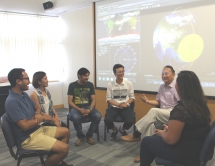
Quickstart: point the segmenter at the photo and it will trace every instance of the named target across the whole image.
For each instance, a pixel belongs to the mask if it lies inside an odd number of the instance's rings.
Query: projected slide
[[[96,87],[106,88],[108,82],[115,80],[112,68],[114,64],[119,63],[125,66],[125,78],[132,82],[135,90],[157,92],[160,85],[163,82],[161,78],[161,72],[164,66],[171,65],[175,69],[176,74],[182,70],[190,70],[195,72],[198,76],[204,89],[204,93],[208,96],[215,96],[213,92],[215,88],[215,69],[214,65],[215,51],[215,1],[213,0],[138,0],[108,0],[96,2]]]
[[[126,38],[138,38],[139,34],[139,29],[138,25],[139,19],[139,15],[140,11],[134,11],[132,12],[118,13],[109,15],[101,16],[99,18],[100,33],[98,35],[99,41],[102,41],[109,40],[109,38],[117,38],[122,40]]]
[[[137,77],[137,71],[139,71],[140,67],[140,59],[139,54],[140,56],[139,49],[139,42],[131,42],[133,41],[127,42],[121,42],[117,44],[110,44],[112,45],[107,44],[103,44],[99,46],[99,50],[100,56],[97,57],[97,62],[101,62],[102,63],[97,63],[97,68],[99,68],[99,70],[97,70],[97,77],[99,80],[99,82],[104,84],[105,86],[109,82],[114,80],[115,78],[114,74],[112,69],[114,65],[115,64],[119,63],[124,65],[125,69],[125,78],[126,78],[136,84],[138,78]]]
[[[134,67],[136,64],[137,59],[136,58],[136,54],[133,49],[129,46],[123,47],[125,46],[118,48],[114,56],[114,64],[124,64],[125,70],[126,72],[130,72]]]
[[[100,85],[104,85],[107,86],[108,82],[113,81],[115,77],[112,70],[114,64],[119,63],[125,66],[125,78],[133,82],[137,82],[137,72],[140,71],[140,63],[137,63],[138,59],[140,62],[140,55],[139,51],[140,43],[140,10],[132,7],[131,8],[119,7],[119,5],[117,9],[116,5],[112,4],[107,6],[101,6],[97,8],[97,42],[97,76]],[[104,63],[98,63],[100,62],[106,62]]]
[[[179,69],[189,69],[194,61],[199,58],[203,51],[204,45],[204,43],[202,37],[195,33],[195,29],[196,23],[194,17],[191,12],[183,11],[174,11],[168,15],[163,18],[158,24],[154,32],[153,41],[155,52],[160,61],[163,62],[164,65],[168,64],[178,68]]]

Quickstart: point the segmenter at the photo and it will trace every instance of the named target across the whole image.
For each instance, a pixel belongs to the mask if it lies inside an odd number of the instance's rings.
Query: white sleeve
[[[112,100],[112,96],[113,98],[112,93],[112,87],[110,82],[107,87],[106,99],[106,103],[108,100]]]

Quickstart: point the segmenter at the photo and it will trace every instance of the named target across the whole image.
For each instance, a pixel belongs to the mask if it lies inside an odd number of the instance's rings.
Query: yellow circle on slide
[[[204,47],[204,43],[202,37],[196,34],[190,34],[183,38],[181,42],[179,43],[178,50],[178,54],[181,60],[185,62],[191,62],[195,60],[200,56],[202,52]]]

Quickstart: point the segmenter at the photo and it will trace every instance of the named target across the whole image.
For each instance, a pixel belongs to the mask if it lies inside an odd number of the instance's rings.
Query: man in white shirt
[[[127,135],[126,131],[124,130],[128,130],[133,124],[134,120],[134,115],[130,105],[134,100],[135,99],[134,95],[134,91],[132,83],[129,81],[124,79],[124,66],[120,64],[116,64],[113,66],[113,70],[115,77],[116,75],[116,80],[108,84],[107,91],[106,100],[109,105],[109,106],[106,111],[105,120],[104,120],[106,125],[108,129],[112,129],[112,131],[113,131],[111,135],[110,140],[115,140],[118,132],[118,129],[115,127],[113,122],[118,115],[119,115],[123,118],[124,123],[122,127],[120,125],[119,131],[123,136]]]

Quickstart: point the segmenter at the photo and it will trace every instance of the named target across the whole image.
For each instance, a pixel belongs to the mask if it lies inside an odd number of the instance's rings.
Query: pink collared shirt
[[[179,103],[177,102],[181,100],[180,99],[175,88],[176,81],[174,79],[171,84],[168,86],[167,86],[164,84],[161,85],[158,91],[158,94],[156,96],[156,100],[160,102],[160,108],[165,109],[173,108]]]

